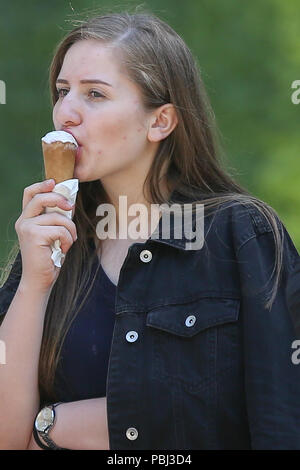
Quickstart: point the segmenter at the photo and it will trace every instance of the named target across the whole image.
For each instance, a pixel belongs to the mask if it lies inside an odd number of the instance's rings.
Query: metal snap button
[[[136,428],[130,427],[132,428],[128,428],[126,432],[126,436],[129,440],[133,440],[137,439],[138,435],[138,432]]]
[[[127,332],[126,336],[126,340],[129,342],[135,342],[138,338],[138,333],[135,331],[130,331],[128,332]]]
[[[187,317],[185,323],[186,326],[189,327],[193,326],[194,325],[196,321],[196,317],[193,315],[191,315]]]
[[[140,253],[140,257],[141,261],[146,262],[144,263],[151,261],[152,257],[152,253],[148,250],[144,250]]]

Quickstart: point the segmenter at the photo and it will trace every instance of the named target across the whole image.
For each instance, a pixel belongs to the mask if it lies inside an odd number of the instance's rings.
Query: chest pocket
[[[146,322],[152,341],[153,352],[152,361],[152,370],[154,378],[181,384],[192,393],[209,386],[216,378],[217,374],[224,374],[232,369],[235,365],[237,360],[238,328],[237,322],[240,308],[240,299],[207,297],[189,303],[163,306],[148,312]]]

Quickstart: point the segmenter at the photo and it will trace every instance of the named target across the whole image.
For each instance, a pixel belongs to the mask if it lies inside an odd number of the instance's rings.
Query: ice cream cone
[[[54,179],[56,184],[69,179],[72,179],[74,174],[75,158],[78,145],[76,141],[72,135],[68,133],[60,131],[55,131],[47,134],[42,140],[42,145],[44,162],[45,174],[46,179]]]

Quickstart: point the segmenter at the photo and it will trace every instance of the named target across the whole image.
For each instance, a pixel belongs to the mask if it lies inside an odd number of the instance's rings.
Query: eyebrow
[[[80,83],[83,84],[92,84],[96,83],[99,84],[103,84],[112,87],[112,85],[102,80],[96,79],[87,79],[83,80],[80,80]],[[63,79],[58,79],[57,78],[56,83],[61,83],[66,84],[70,83],[67,80]]]

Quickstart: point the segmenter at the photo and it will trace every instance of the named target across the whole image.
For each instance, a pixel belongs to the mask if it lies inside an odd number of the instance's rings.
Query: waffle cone
[[[77,149],[75,145],[69,142],[64,143],[59,141],[55,142],[49,144],[42,141],[42,145],[44,161],[45,175],[46,179],[54,179],[56,184],[69,179],[73,178],[75,162],[75,157]]]

